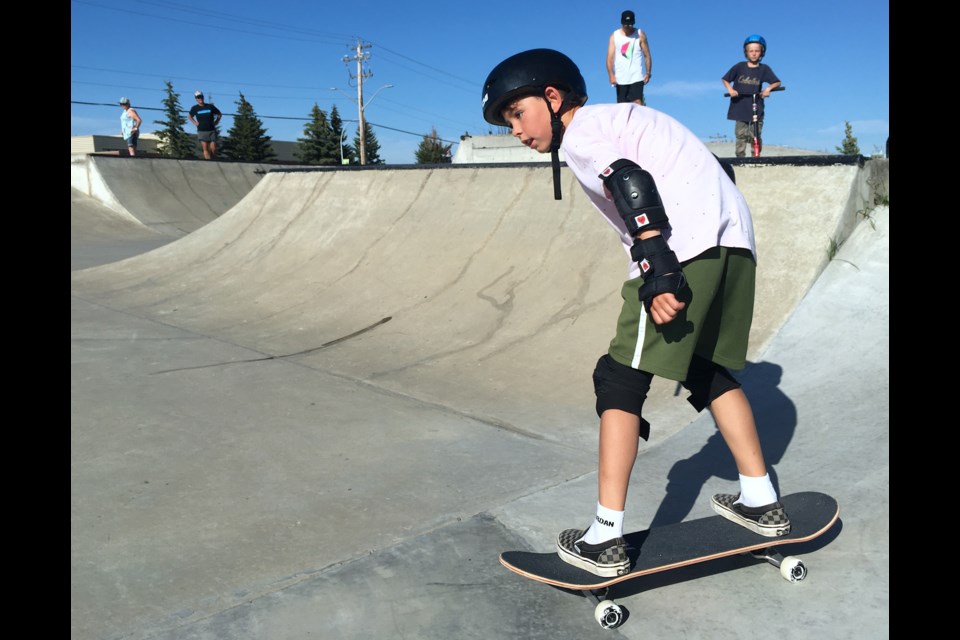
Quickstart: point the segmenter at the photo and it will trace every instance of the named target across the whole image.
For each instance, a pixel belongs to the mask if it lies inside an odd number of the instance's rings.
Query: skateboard
[[[781,555],[776,547],[812,540],[829,530],[839,518],[839,504],[831,496],[816,492],[802,492],[780,497],[791,522],[791,533],[776,538],[761,536],[719,515],[684,521],[624,535],[631,564],[629,573],[615,577],[600,577],[564,562],[556,552],[538,553],[519,551],[506,551],[500,554],[500,563],[509,570],[532,580],[563,588],[581,591],[596,603],[594,618],[604,628],[615,628],[623,621],[622,608],[607,597],[607,589],[612,585],[646,575],[733,555],[750,553],[757,560],[764,560],[779,568],[781,576],[791,582],[799,582],[807,576],[806,566],[799,558]]]

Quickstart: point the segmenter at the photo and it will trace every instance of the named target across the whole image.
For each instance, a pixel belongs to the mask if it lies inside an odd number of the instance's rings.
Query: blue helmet
[[[766,43],[765,39],[761,36],[757,34],[750,34],[745,40],[743,44],[744,48],[751,43],[759,43],[761,46],[761,59],[765,56],[766,50]]]

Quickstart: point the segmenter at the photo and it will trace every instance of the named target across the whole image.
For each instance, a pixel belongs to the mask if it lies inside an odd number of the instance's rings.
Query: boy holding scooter
[[[766,42],[762,36],[754,34],[747,37],[743,46],[746,61],[737,62],[721,79],[731,98],[726,119],[735,121],[735,155],[743,158],[746,154],[746,146],[751,142],[755,143],[754,156],[759,156],[764,114],[764,98],[769,97],[771,91],[777,90],[781,84],[780,80],[769,66],[760,62],[766,53]]]

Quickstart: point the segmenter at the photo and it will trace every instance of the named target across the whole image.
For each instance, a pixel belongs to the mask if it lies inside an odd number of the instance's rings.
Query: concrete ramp
[[[123,311],[247,347],[271,359],[282,358],[434,404],[515,431],[555,440],[594,441],[596,426],[591,374],[596,359],[607,350],[621,301],[618,293],[628,267],[616,236],[601,221],[566,168],[562,171],[564,199],[553,200],[549,166],[460,166],[448,168],[394,168],[362,172],[323,170],[270,172],[228,213],[173,243],[136,258],[73,274],[76,295]],[[874,173],[857,163],[821,165],[761,164],[738,166],[737,177],[754,214],[760,256],[757,301],[750,359],[757,358],[827,264],[831,251],[855,225],[864,182]],[[653,425],[654,444],[697,416],[689,405],[670,398],[681,391],[675,383],[659,379],[644,412]]]
[[[71,263],[73,269],[86,268],[116,261],[132,256],[142,254],[173,240],[170,236],[166,236],[144,225],[132,216],[107,207],[98,200],[72,188],[71,193]]]
[[[595,506],[597,425],[590,375],[614,328],[626,256],[564,169],[563,201],[554,201],[549,167],[512,166],[269,173],[232,209],[185,236],[132,256],[141,227],[129,220],[94,232],[73,234],[75,256],[83,248],[115,249],[128,258],[71,273],[71,637],[77,640],[302,640],[306,638],[507,638],[680,637],[693,640],[755,636],[759,602],[778,640],[881,638],[889,636],[889,208],[865,204],[885,199],[886,163],[801,162],[737,164],[738,179],[754,211],[760,245],[760,287],[751,363],[741,376],[755,413],[771,475],[780,492],[825,491],[841,503],[841,520],[825,537],[792,548],[812,571],[801,585],[785,583],[772,566],[736,557],[650,576],[615,595],[629,613],[623,628],[601,631],[585,598],[519,578],[496,561],[506,549],[550,550],[560,529],[587,524]],[[697,416],[669,383],[655,392],[644,408],[654,428],[632,475],[626,526],[631,530],[710,515],[709,495],[736,489],[736,469],[708,413]],[[73,221],[103,221],[92,211],[78,212],[73,202]]]
[[[83,193],[75,188],[71,188],[71,239],[74,246],[103,241],[122,241],[159,236],[158,232],[144,225],[133,216],[125,212],[119,212],[104,205],[97,199]]]
[[[71,178],[73,188],[99,201],[106,207],[135,218],[145,225],[165,235],[180,237],[197,229],[219,216],[236,204],[258,183],[265,173],[277,165],[136,157],[105,156],[74,154],[71,158]]]

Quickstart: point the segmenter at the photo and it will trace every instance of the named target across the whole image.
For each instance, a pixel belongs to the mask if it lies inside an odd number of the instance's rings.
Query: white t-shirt
[[[561,147],[567,164],[601,215],[615,228],[628,255],[633,242],[612,198],[607,195],[600,173],[611,164],[620,159],[631,160],[650,173],[656,184],[671,227],[661,232],[681,263],[715,246],[750,249],[755,260],[757,256],[751,213],[743,195],[726,174],[717,159],[693,133],[678,121],[665,113],[633,103],[586,105],[578,109],[564,133]],[[631,260],[630,278],[640,276],[639,265]]]
[[[642,81],[644,77],[644,63],[642,50],[639,39],[642,32],[639,28],[635,28],[632,34],[628,36],[624,34],[622,29],[617,29],[613,34],[615,48],[614,59],[614,73],[617,84],[627,85]]]

